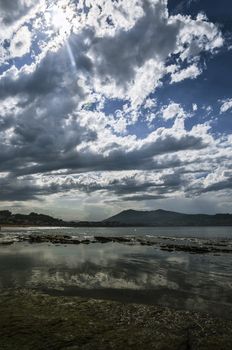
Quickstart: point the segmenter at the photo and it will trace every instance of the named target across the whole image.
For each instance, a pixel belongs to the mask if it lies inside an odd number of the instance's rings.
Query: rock
[[[98,243],[102,243],[102,244],[111,242],[113,241],[111,237],[96,236],[94,236],[94,238]]]
[[[4,239],[4,235],[0,235],[0,244],[12,244],[16,242],[23,242],[25,241],[33,244],[38,243],[67,244],[89,244],[100,243],[104,244],[108,243],[131,244],[139,244],[145,246],[153,246],[155,245],[164,251],[181,251],[193,254],[206,254],[211,253],[215,254],[228,253],[232,254],[232,244],[231,240],[224,241],[215,240],[195,239],[171,237],[152,237],[151,239],[147,239],[134,236],[127,237],[125,236],[94,236],[94,239],[80,239],[69,235],[55,234],[33,234],[27,235],[23,234],[15,236],[12,240],[7,238]]]

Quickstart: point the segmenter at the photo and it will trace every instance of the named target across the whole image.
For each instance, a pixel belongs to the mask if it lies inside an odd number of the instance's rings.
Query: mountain
[[[198,214],[187,214],[169,211],[161,210],[161,209],[153,211],[138,211],[129,209],[121,212],[103,221],[106,224],[114,226],[133,226],[131,225],[138,226],[232,226],[232,214],[218,214],[214,215]]]
[[[54,218],[50,216],[41,214],[33,213],[33,212],[28,215],[20,214],[12,214],[10,211],[6,210],[2,210],[4,211],[0,211],[0,225],[11,225],[40,226],[65,226],[68,224],[62,220]]]
[[[12,214],[9,210],[0,211],[0,226],[8,225],[17,226],[36,226],[81,227],[109,227],[132,226],[187,226],[232,226],[232,214],[218,214],[214,215],[198,214],[186,214],[162,210],[161,209],[153,211],[138,211],[129,209],[121,212],[120,213],[105,220],[97,222],[91,221],[73,221],[69,222],[54,218],[43,214],[31,213],[27,215],[21,214]]]

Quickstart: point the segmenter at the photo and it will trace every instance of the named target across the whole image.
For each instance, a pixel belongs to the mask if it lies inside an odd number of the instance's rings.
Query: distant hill
[[[33,212],[27,215],[21,214],[13,214],[9,211],[7,210],[3,210],[5,211],[0,211],[0,226],[2,225],[6,225],[33,226],[65,226],[68,224],[62,220],[54,218],[50,216],[41,214],[33,213]]]
[[[137,226],[179,226],[232,226],[232,214],[218,214],[214,215],[198,214],[185,214],[176,212],[161,210],[161,209],[153,211],[138,211],[129,209],[121,212],[120,213],[105,220],[97,222],[98,221],[65,221],[42,214],[38,214],[33,212],[27,215],[23,214],[12,214],[9,210],[0,211],[0,226],[8,225],[17,226],[36,226],[81,227],[104,227]]]
[[[153,211],[140,211],[128,209],[103,221],[106,224],[112,224],[112,226],[133,226],[131,225],[140,226],[232,226],[232,214],[218,214],[214,215],[198,214],[187,214],[169,211],[161,210],[161,209]]]

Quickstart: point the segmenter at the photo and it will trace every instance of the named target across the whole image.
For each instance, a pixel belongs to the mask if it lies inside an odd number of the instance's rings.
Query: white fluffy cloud
[[[95,89],[110,98],[128,98],[135,107],[140,105],[150,93],[162,84],[162,79],[171,68],[165,66],[167,58],[174,54],[179,56],[179,62],[185,62],[198,61],[201,53],[205,51],[212,52],[222,46],[223,40],[220,32],[214,24],[208,22],[206,18],[199,16],[194,20],[186,16],[169,16],[167,9],[167,1],[161,0],[160,1],[138,2],[141,7],[143,15],[139,17],[134,23],[127,28],[123,27],[114,32],[114,36],[112,39],[112,33],[105,30],[104,33],[96,37],[89,52],[89,56],[95,64],[94,68],[95,76],[93,80]],[[201,74],[201,68],[195,63],[190,64],[187,68],[182,68],[177,62],[173,66],[174,71],[171,75],[171,82],[179,82],[188,78],[193,79]],[[120,2],[121,7],[125,6],[129,10],[124,0]],[[132,14],[134,10],[132,6],[130,10]],[[115,27],[120,26],[120,20]]]
[[[45,9],[46,4],[44,0],[37,1],[33,0],[13,0],[15,1],[7,0],[0,0],[0,21],[1,29],[0,40],[11,39],[14,33],[18,31],[21,26],[26,22],[34,18],[38,12]]]
[[[185,112],[181,106],[180,104],[175,103],[171,102],[168,106],[164,106],[161,111],[162,117],[166,120],[176,118],[178,117],[179,118],[185,117]]]
[[[192,65],[184,69],[181,69],[171,74],[171,83],[177,83],[182,81],[186,79],[194,79],[201,74],[201,71],[199,67],[195,64]]]
[[[198,109],[198,105],[194,103],[192,105],[192,109],[195,113]]]
[[[21,57],[30,52],[31,44],[31,39],[32,41],[31,34],[31,33],[28,28],[29,27],[23,26],[17,32],[12,38],[9,50],[10,54],[10,57],[14,58],[15,57]]]
[[[221,114],[226,112],[232,108],[232,99],[228,99],[223,101],[222,102],[220,109],[220,112]]]

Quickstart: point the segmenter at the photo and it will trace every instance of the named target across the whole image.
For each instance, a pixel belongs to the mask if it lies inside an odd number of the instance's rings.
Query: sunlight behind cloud
[[[59,7],[55,7],[52,11],[51,16],[51,20],[53,25],[55,29],[67,31],[69,30],[71,25],[67,19],[66,15],[65,10],[60,9]]]
[[[51,6],[53,7],[45,14],[45,19],[47,23],[47,25],[52,27],[54,31],[58,38],[58,42],[65,42],[65,44],[70,61],[72,68],[76,69],[76,65],[74,55],[68,41],[68,38],[71,32],[72,28],[72,23],[73,15],[74,15],[70,8],[68,8],[62,4],[58,5]]]
[[[73,13],[64,6],[54,5],[49,10],[45,15],[45,19],[47,23],[47,25],[53,28],[54,32],[60,36],[64,39],[65,38],[70,34],[72,27],[72,23]]]

